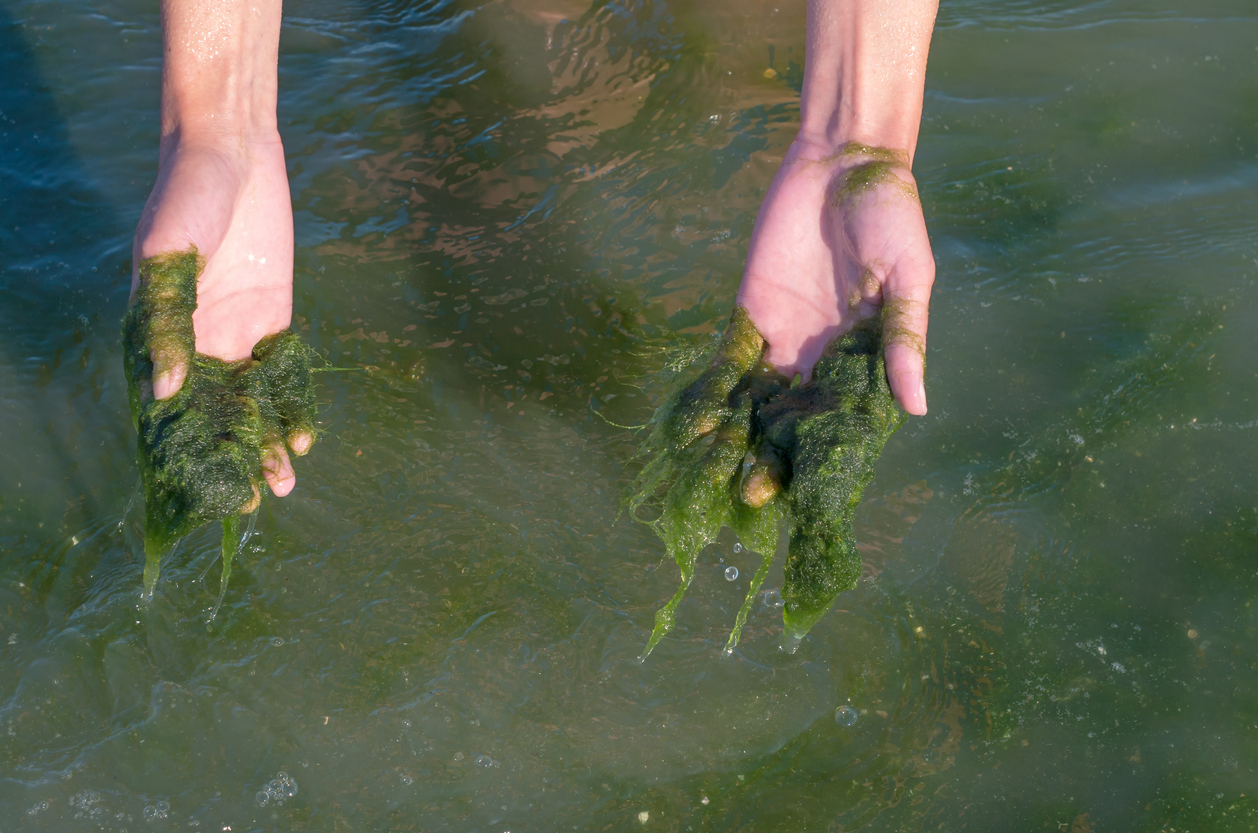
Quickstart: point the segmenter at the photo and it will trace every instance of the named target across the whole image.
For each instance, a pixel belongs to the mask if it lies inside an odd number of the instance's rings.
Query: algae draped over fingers
[[[145,497],[144,544],[145,548],[144,593],[151,594],[159,574],[161,560],[179,539],[212,520],[223,520],[224,587],[236,549],[240,514],[257,506],[263,484],[263,458],[301,433],[314,437],[314,403],[309,352],[295,334],[287,330],[263,337],[244,361],[228,362],[196,353],[192,317],[196,304],[197,279],[205,263],[195,248],[146,258],[139,266],[140,282],[123,322],[124,357],[132,415],[138,435],[138,459]],[[178,392],[162,401],[151,396],[155,356],[165,368],[181,361],[188,371]]]
[[[697,379],[671,395],[657,411],[638,453],[646,463],[630,488],[626,503],[635,517],[642,506],[656,506],[661,514],[650,522],[681,570],[682,581],[674,597],[657,614],[645,657],[673,625],[676,610],[693,577],[698,552],[715,539],[722,526],[728,526],[762,559],[725,648],[731,652],[772,559],[783,520],[790,538],[784,586],[784,622],[788,639],[804,636],[843,590],[854,588],[861,570],[853,533],[854,513],[884,445],[906,418],[890,391],[884,370],[882,320],[870,318],[828,344],[809,381],[794,387],[763,360],[766,344],[743,308],[737,307],[713,358]]]

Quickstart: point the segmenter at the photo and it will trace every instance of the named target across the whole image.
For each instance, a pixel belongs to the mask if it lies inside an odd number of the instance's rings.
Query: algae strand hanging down
[[[743,308],[737,307],[714,355],[695,380],[674,391],[657,410],[636,455],[645,461],[625,500],[633,516],[645,505],[661,512],[651,523],[682,572],[679,590],[657,614],[644,658],[673,625],[676,611],[693,577],[697,555],[727,525],[762,559],[725,648],[732,651],[773,556],[783,520],[790,536],[784,588],[784,622],[788,639],[802,638],[826,611],[840,592],[854,587],[861,571],[853,533],[854,515],[880,452],[906,416],[893,399],[885,375],[882,319],[868,319],[827,345],[808,382],[794,386],[763,360],[767,345]]]
[[[159,254],[140,262],[139,284],[123,322],[124,359],[133,421],[138,434],[137,456],[145,498],[144,546],[145,550],[144,593],[152,594],[162,559],[180,539],[209,521],[223,520],[223,575],[225,584],[238,543],[238,515],[255,509],[260,500],[264,457],[276,444],[287,444],[301,432],[313,438],[315,414],[309,350],[289,329],[262,338],[246,360],[228,362],[196,353],[192,317],[196,307],[197,280],[205,264],[195,248]],[[152,398],[153,356],[161,357],[164,363],[187,361],[187,373],[180,390],[162,401]]]

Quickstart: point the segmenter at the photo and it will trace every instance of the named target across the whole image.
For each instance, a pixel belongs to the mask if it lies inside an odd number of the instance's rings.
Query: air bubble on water
[[[855,709],[847,705],[839,707],[835,713],[835,718],[836,722],[845,727],[851,726],[857,721],[858,713]]]
[[[741,543],[735,543],[732,550],[736,553],[741,553],[743,548]]]
[[[737,567],[730,566],[725,569],[724,574],[726,581],[733,581],[737,579],[739,574]]]
[[[455,753],[453,757],[454,761],[459,762],[457,761],[462,761],[464,756],[461,751]]]
[[[488,768],[494,765],[494,761],[489,755],[480,755],[475,759],[475,763],[480,766]]]
[[[775,588],[764,591],[762,598],[765,606],[775,608],[781,608],[784,604],[780,591]]]
[[[409,786],[412,785],[414,780],[412,776],[406,773],[402,773],[400,776],[401,783],[405,786]]]
[[[275,637],[272,641],[273,646],[278,647],[282,646],[284,644],[284,640],[279,637]]]
[[[103,808],[96,806],[100,801],[100,795],[91,790],[86,790],[73,795],[69,800],[69,805],[79,811],[74,814],[74,819],[82,819],[85,812],[90,819],[102,814]]]
[[[170,809],[170,805],[168,801],[162,800],[144,807],[143,812],[146,821],[151,822],[167,819]]]
[[[255,799],[259,807],[265,807],[271,804],[282,806],[289,799],[296,795],[298,791],[297,782],[282,769],[264,788],[255,794]]]

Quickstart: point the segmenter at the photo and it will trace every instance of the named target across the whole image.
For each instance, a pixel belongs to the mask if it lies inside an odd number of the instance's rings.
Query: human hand
[[[786,520],[789,542],[783,590],[785,631],[792,645],[802,638],[842,591],[854,587],[861,570],[853,532],[855,512],[884,445],[906,417],[892,398],[885,369],[883,320],[869,317],[826,345],[806,382],[794,386],[765,361],[766,343],[744,308],[738,306],[712,359],[693,381],[675,390],[657,410],[637,454],[646,463],[630,487],[626,502],[635,519],[641,506],[653,506],[659,513],[652,524],[681,570],[681,584],[671,600],[658,611],[644,657],[672,627],[678,606],[694,576],[698,553],[728,525],[748,549],[763,556],[725,648],[732,651],[777,547],[780,522]]]
[[[140,282],[139,263],[160,254],[197,249],[205,264],[197,282],[196,306],[191,315],[196,353],[233,363],[250,357],[255,345],[264,337],[285,330],[291,321],[293,244],[292,212],[282,146],[277,135],[249,136],[242,134],[182,140],[177,134],[163,141],[157,182],[147,202],[133,244],[133,302]],[[153,341],[150,389],[142,393],[164,401],[182,389],[193,357],[182,340]],[[265,449],[261,463],[266,482],[277,496],[288,495],[296,481],[284,442],[275,441]],[[300,456],[310,449],[313,437],[304,429],[285,438],[289,449]]]
[[[935,268],[915,183],[904,153],[849,144],[836,150],[802,137],[794,141],[769,189],[755,224],[738,299],[768,344],[767,360],[788,378],[798,373],[807,378],[827,344],[861,320],[882,313],[887,378],[896,401],[910,414],[925,415],[924,354],[929,300]]]

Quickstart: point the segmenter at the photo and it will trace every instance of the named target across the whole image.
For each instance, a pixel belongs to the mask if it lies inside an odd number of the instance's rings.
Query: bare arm
[[[897,399],[910,414],[925,414],[924,353],[929,297],[934,277],[934,263],[911,168],[921,117],[927,56],[938,0],[810,0],[800,130],[767,194],[753,232],[739,299],[769,343],[769,360],[789,376],[797,372],[807,375],[827,342],[858,319],[885,309],[888,378]]]
[[[911,162],[921,120],[927,55],[938,4],[937,0],[812,0],[808,5],[806,66],[801,103],[801,137],[836,148],[851,142],[906,151]]]
[[[281,4],[276,0],[245,2],[241,0],[163,0],[162,9],[163,61],[161,116],[163,144],[182,130],[193,136],[225,133],[236,139],[240,130],[264,139],[276,138],[277,70]]]
[[[158,254],[195,247],[204,259],[193,320],[196,352],[230,361],[246,358],[260,338],[289,327],[292,308],[293,231],[291,203],[283,151],[276,123],[278,45],[281,19],[281,0],[162,0],[163,65],[161,103],[161,138],[157,178],[138,225],[133,244],[133,287],[137,280],[140,261]],[[163,400],[181,389],[191,355],[154,355],[153,396]],[[263,463],[271,489],[281,496],[291,490],[295,479],[286,450],[278,445]],[[310,436],[300,435],[288,441],[293,450],[301,454],[310,446]]]

